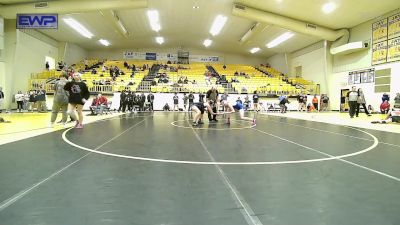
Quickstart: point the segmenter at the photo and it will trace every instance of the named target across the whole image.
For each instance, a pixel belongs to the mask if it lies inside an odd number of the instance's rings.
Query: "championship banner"
[[[400,61],[400,37],[394,39],[388,40],[387,55],[387,62],[389,62]]]
[[[374,44],[373,43],[372,50],[372,65],[383,64],[381,63],[386,63],[387,57],[387,43],[386,41],[378,43]]]
[[[388,20],[388,39],[391,39],[400,37],[400,13],[389,17]]]
[[[374,44],[379,42],[387,40],[388,32],[388,20],[386,17],[385,19],[378,21],[372,24],[372,36],[373,42]]]
[[[126,51],[122,54],[124,55],[124,59],[131,60],[145,60],[146,56],[146,53],[138,52]]]

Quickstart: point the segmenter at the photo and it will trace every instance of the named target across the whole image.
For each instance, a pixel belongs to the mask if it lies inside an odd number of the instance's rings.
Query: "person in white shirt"
[[[22,112],[23,108],[24,94],[23,95],[21,91],[17,91],[19,92],[15,95],[15,99],[17,103],[17,108],[18,112]]]

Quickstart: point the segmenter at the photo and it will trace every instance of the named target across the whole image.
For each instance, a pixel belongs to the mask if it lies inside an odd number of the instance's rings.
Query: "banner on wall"
[[[196,62],[219,62],[219,57],[217,56],[213,56],[197,55],[190,55],[189,57],[189,61]]]
[[[148,60],[157,60],[157,53],[146,53],[146,55],[145,59]]]
[[[124,59],[129,60],[150,60],[169,61],[174,62],[178,61],[178,56],[177,54],[167,53],[146,53],[142,52],[124,51],[123,54]],[[220,58],[217,56],[197,55],[190,55],[189,57],[189,61],[194,62],[219,62]]]
[[[400,61],[400,37],[398,38],[388,40],[387,55],[387,62],[389,62]]]
[[[391,39],[400,37],[400,13],[394,15],[389,17],[388,20],[388,39]]]
[[[383,64],[381,63],[386,63],[387,57],[387,43],[386,41],[378,43],[374,44],[373,43],[372,50],[372,65]]]
[[[372,32],[373,42],[374,44],[380,42],[387,40],[388,34],[388,20],[386,17],[385,19],[378,21],[372,24]]]
[[[146,54],[147,53],[138,52],[126,51],[125,50],[123,54],[124,58],[124,59],[137,60],[145,60]]]
[[[362,70],[349,72],[348,79],[348,85],[358,84],[363,83],[373,83],[375,79],[375,69],[373,68],[369,69]]]

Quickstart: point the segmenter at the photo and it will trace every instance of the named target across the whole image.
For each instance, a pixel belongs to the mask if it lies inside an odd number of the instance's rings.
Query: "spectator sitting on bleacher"
[[[97,74],[97,71],[93,68],[91,72],[91,74]]]
[[[238,76],[239,75],[238,71],[235,71],[234,76]]]
[[[129,66],[127,62],[125,60],[123,64],[126,69],[128,66]]]

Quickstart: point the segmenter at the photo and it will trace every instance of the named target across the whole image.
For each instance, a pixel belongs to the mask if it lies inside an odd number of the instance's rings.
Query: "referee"
[[[206,96],[207,102],[212,101],[215,103],[212,105],[212,109],[215,114],[217,111],[217,101],[219,93],[218,92],[215,86],[211,86],[213,87],[206,93]],[[209,121],[213,121],[218,122],[218,120],[216,118],[216,114],[212,115],[210,114],[212,113],[208,112],[208,117]]]

